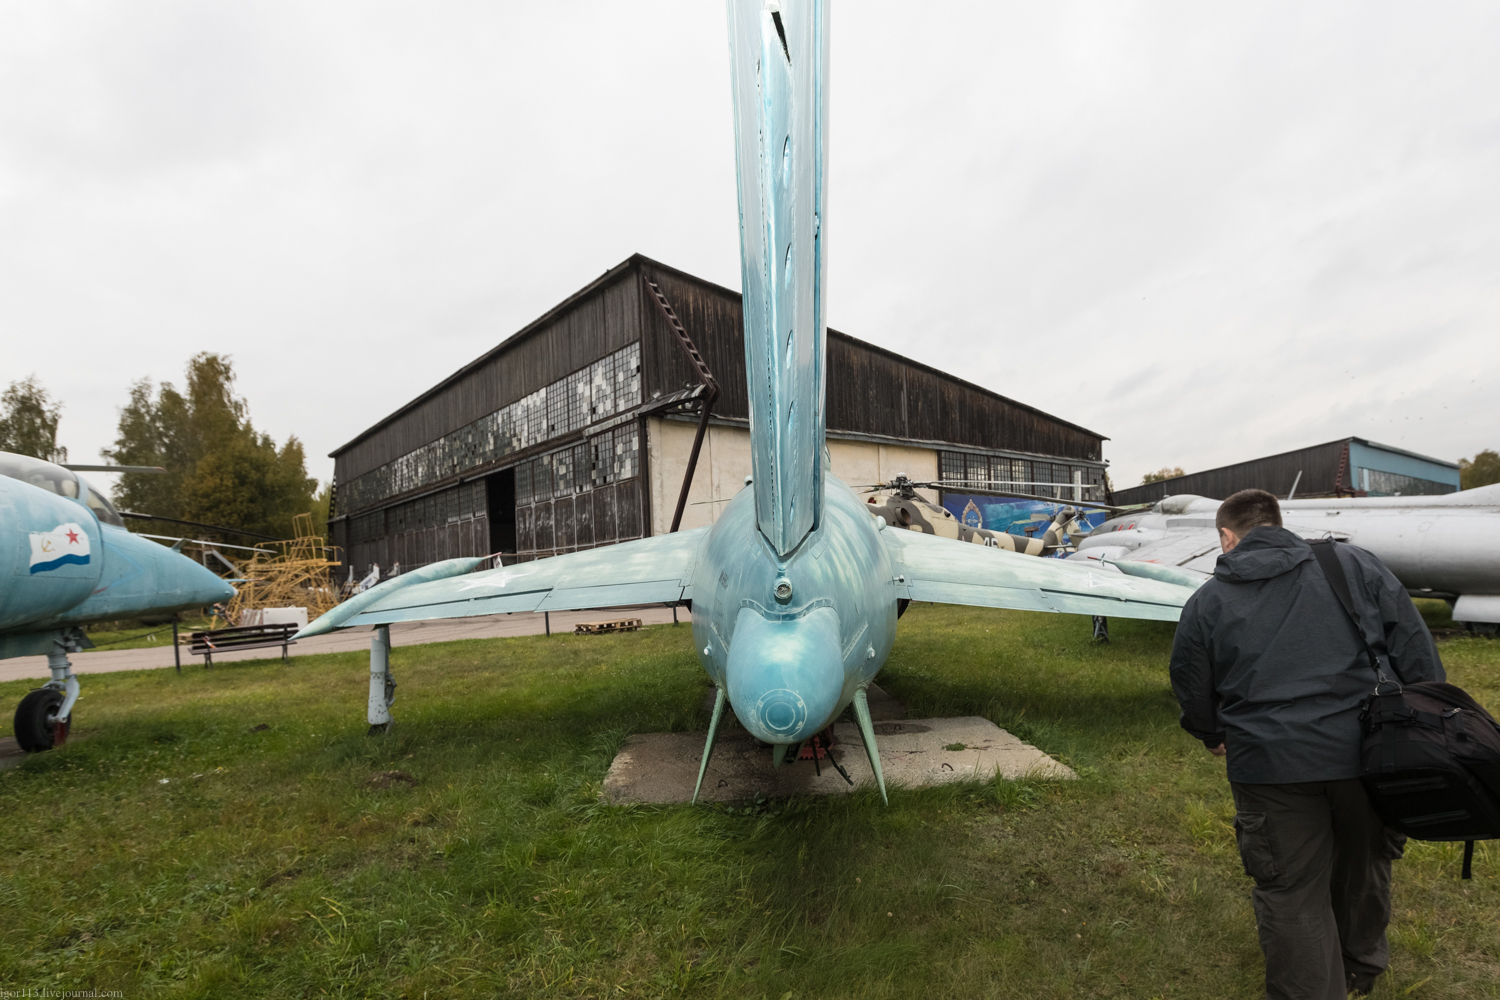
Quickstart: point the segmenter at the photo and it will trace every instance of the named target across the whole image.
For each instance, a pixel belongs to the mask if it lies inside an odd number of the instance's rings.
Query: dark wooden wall
[[[748,417],[740,294],[637,255],[620,264],[501,344],[334,452],[336,483],[348,483],[639,340],[641,347],[642,410],[649,410],[654,400],[696,384],[696,377],[655,303],[644,292],[643,279],[656,280],[722,387],[715,413],[730,418]],[[926,445],[1026,453],[1069,460],[1099,461],[1102,436],[855,338],[829,330],[827,410],[829,430]],[[483,554],[483,526],[459,527],[459,521],[485,519],[482,512],[423,530],[431,534],[407,551],[384,535],[369,537],[352,523],[373,506],[385,506],[526,460],[565,442],[560,438],[512,455],[483,460],[472,469],[455,469],[448,480],[422,484],[404,496],[362,501],[360,511],[336,507],[331,533],[361,574],[370,562],[389,563],[431,553]],[[611,504],[615,538],[638,537],[650,520],[638,485]],[[574,512],[571,547],[582,532],[599,535],[600,511],[580,521]],[[533,511],[529,538],[534,552],[557,550],[544,544]],[[517,531],[527,530],[518,509]],[[583,441],[588,428],[571,435]]]
[[[828,334],[827,422],[830,430],[1098,461],[1103,440],[1102,436],[832,329]],[[658,282],[720,383],[722,393],[714,412],[727,417],[748,418],[740,294],[646,261],[645,272]],[[654,305],[645,301],[647,337],[643,343],[643,371],[648,399],[655,388],[667,393],[693,383],[692,370],[672,341],[668,325]]]
[[[573,372],[639,338],[641,288],[631,260],[626,262],[496,347],[334,453],[336,481],[346,482],[463,426]]]
[[[1349,441],[1344,439],[1154,483],[1114,490],[1114,503],[1122,505],[1152,503],[1171,495],[1192,494],[1221,500],[1242,489],[1263,489],[1280,497],[1286,496],[1300,471],[1302,475],[1297,484],[1297,496],[1327,495],[1334,493],[1340,463]],[[1352,485],[1351,474],[1346,470],[1342,486],[1347,489]]]

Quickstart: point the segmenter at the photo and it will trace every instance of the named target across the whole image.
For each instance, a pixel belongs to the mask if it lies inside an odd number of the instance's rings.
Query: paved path
[[[547,624],[542,613],[518,613],[396,624],[390,627],[394,647],[452,640],[542,634]],[[173,649],[168,645],[139,649],[86,651],[71,657],[75,673],[79,675],[174,666]],[[635,608],[557,612],[549,614],[553,632],[571,632],[577,623],[617,617],[639,617],[645,625],[672,623],[673,609],[655,605]],[[293,656],[369,649],[371,628],[359,628],[299,641],[290,648]],[[0,681],[50,677],[45,655],[0,660]],[[280,648],[266,648],[214,655],[215,663],[279,657]],[[202,667],[202,658],[189,655],[185,646],[182,655],[183,667]],[[691,619],[686,609],[678,611],[684,624]]]

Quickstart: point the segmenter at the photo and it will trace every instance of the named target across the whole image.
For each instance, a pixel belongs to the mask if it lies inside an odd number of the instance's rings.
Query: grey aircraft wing
[[[896,568],[898,595],[911,600],[1026,610],[1176,621],[1195,587],[1132,576],[1085,563],[1033,557],[893,528],[882,532]]]
[[[699,550],[709,528],[700,528],[597,548],[479,572],[469,572],[480,560],[464,559],[431,565],[407,576],[394,577],[326,613],[297,635],[308,637],[343,628],[504,613],[584,609],[691,600],[691,581]]]

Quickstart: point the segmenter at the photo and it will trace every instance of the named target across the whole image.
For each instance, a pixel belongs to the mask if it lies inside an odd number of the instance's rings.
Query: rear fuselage
[[[881,525],[846,485],[830,475],[825,477],[821,520],[796,549],[780,558],[757,527],[752,490],[745,489],[729,503],[707,537],[694,574],[693,625],[696,647],[709,675],[725,692],[738,719],[755,737],[772,744],[798,743],[824,729],[848,704],[858,689],[868,684],[888,657],[896,632],[896,589],[892,561],[880,537]]]

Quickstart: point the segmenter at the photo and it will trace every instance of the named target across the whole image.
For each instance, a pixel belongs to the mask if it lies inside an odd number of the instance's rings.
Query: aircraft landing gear
[[[17,743],[24,752],[33,753],[51,749],[65,742],[70,719],[59,719],[57,712],[64,700],[63,692],[50,688],[41,688],[30,692],[22,699],[16,711],[14,721],[14,732]]]
[[[367,718],[370,726],[369,735],[388,732],[393,722],[389,707],[394,703],[396,684],[389,670],[390,639],[388,625],[377,626],[372,635],[370,659],[370,682]]]
[[[67,655],[72,649],[59,640],[59,651],[48,653],[48,664],[53,677],[46,685],[27,694],[18,706],[14,720],[15,739],[22,750],[29,753],[45,751],[64,744],[70,731],[72,710],[79,696],[80,687]]]

